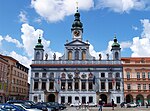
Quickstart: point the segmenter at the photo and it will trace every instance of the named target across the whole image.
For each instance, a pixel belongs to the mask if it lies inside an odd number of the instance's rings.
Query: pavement
[[[150,106],[149,108],[145,108],[143,105],[143,107],[131,108],[125,108],[115,107],[114,110],[111,109],[113,108],[109,107],[103,107],[103,110],[102,111],[150,111]],[[68,108],[62,111],[98,111],[98,107],[91,107],[87,109],[88,108],[82,108],[78,109],[75,107],[66,107]]]

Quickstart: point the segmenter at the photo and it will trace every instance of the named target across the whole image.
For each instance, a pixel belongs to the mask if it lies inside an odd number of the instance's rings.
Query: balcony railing
[[[56,61],[52,60],[47,60],[37,61],[33,60],[32,63],[33,64],[69,64],[67,65],[72,64],[86,64],[84,65],[89,64],[96,64],[94,65],[99,64],[121,64],[121,61],[117,61],[111,60],[107,61],[109,60],[100,60],[102,61],[96,60],[83,60],[85,61],[77,60],[54,60]]]

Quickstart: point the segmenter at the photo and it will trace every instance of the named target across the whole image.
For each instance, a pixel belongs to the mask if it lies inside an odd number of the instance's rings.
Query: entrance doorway
[[[54,94],[50,94],[48,97],[48,102],[55,102],[55,95]]]
[[[107,103],[107,96],[105,94],[101,94],[100,97],[102,100],[103,101],[106,103]]]

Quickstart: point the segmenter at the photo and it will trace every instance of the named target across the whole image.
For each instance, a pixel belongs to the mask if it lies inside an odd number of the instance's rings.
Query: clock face
[[[80,36],[80,31],[79,30],[75,30],[74,33],[75,38],[76,37]]]

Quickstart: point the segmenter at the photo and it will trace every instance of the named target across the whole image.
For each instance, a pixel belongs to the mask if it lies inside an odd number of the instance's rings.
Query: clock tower
[[[77,6],[77,10],[75,14],[74,15],[75,19],[72,25],[71,31],[72,33],[73,40],[78,40],[82,41],[83,27],[82,29],[83,25],[80,20],[80,13],[78,12],[78,8]]]

